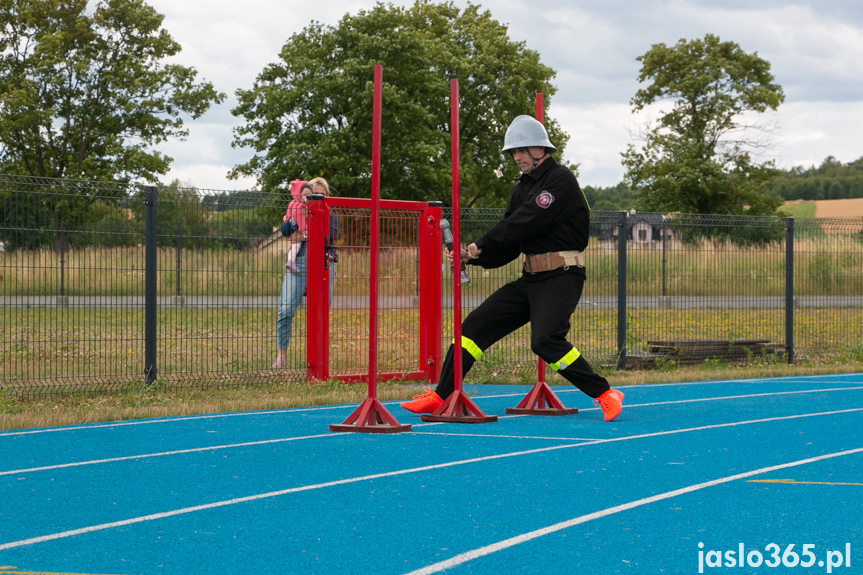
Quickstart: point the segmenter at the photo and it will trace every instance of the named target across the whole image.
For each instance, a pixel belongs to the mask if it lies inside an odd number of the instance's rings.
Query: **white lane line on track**
[[[0,476],[55,470],[76,467],[151,458],[220,450],[227,449],[289,442],[298,440],[317,439],[341,436],[338,434],[328,433],[322,434],[265,440],[186,449],[83,461],[21,469],[0,471]],[[771,396],[844,391],[863,388],[837,388],[794,391],[692,399],[624,405],[627,409],[637,407],[681,404],[686,403],[753,398]],[[416,434],[512,438],[517,438],[520,436],[490,434],[486,435],[459,433],[435,432],[410,432]],[[538,439],[568,441],[581,441],[590,440],[585,438],[547,437],[520,437],[524,439]],[[438,426],[442,423],[427,423],[425,424],[413,424],[413,427]],[[500,418],[529,417],[520,414],[509,416],[505,415]],[[587,408],[579,411],[592,411],[600,408]]]
[[[418,435],[457,436],[502,439],[530,439],[545,440],[568,441],[601,441],[605,438],[568,437],[540,436],[529,436],[509,435],[487,434],[465,433],[433,432],[426,432],[428,431],[416,432],[410,431],[409,434]]]
[[[141,459],[203,452],[234,448],[255,446],[326,437],[331,437],[332,433],[318,435],[302,436],[290,438],[282,438],[249,442],[187,449],[162,452],[92,460],[14,470],[0,472],[0,476],[12,475],[69,468],[84,466]]]
[[[687,382],[661,383],[639,384],[627,387],[646,388],[703,385],[739,383],[784,383],[795,382],[800,380],[817,379],[822,380],[826,379],[849,378],[853,380],[848,382],[834,381],[829,382],[832,384],[839,384],[856,385],[860,384],[863,378],[863,374],[859,373],[841,373],[837,374],[810,375],[792,376],[771,376],[756,378],[734,379],[707,380]]]
[[[227,413],[161,418],[144,420],[124,421],[101,424],[68,426],[19,431],[0,432],[0,437],[15,436],[120,427],[159,424],[208,419],[217,419],[238,417],[259,416],[299,413],[310,411],[345,410],[357,408],[355,404],[348,405],[313,406],[302,408],[293,408],[277,410]],[[631,388],[638,389],[655,387],[686,386],[735,383],[772,382],[783,383],[814,378],[818,379],[842,377],[851,377],[860,374],[826,374],[822,375],[769,377],[731,380],[715,380],[696,382],[688,382],[653,384],[640,384]],[[511,394],[471,396],[475,399],[488,399],[504,397],[523,397],[524,392]],[[580,391],[574,388],[555,389],[555,393],[570,393]],[[403,400],[381,402],[386,406],[397,405]],[[848,384],[858,384],[861,382],[848,382]]]
[[[404,575],[433,575],[465,563],[574,526],[646,505],[684,495],[719,485],[771,472],[805,465],[839,457],[863,453],[863,447],[757,469],[692,485],[605,509],[532,531],[456,555],[450,558],[407,573]]]
[[[471,464],[578,447],[693,432],[769,422],[861,412],[863,408],[759,419],[643,434],[578,443],[574,443],[467,459],[356,477],[297,487],[179,509],[71,530],[0,544],[0,551],[20,547],[151,521],[212,509],[307,491],[379,479],[423,472]]]
[[[694,398],[683,400],[676,400],[663,402],[647,403],[642,403],[625,406],[630,407],[637,407],[663,405],[703,401],[710,401],[743,398],[748,398],[812,393],[825,392],[862,390],[863,386],[851,387],[846,387],[820,389],[819,388],[807,390],[797,390],[774,392],[767,392],[755,394],[748,394],[732,396],[727,396],[700,398]],[[492,395],[486,396],[472,396],[471,399],[490,399],[504,397],[520,397],[524,395],[522,392],[518,394]],[[556,390],[555,394],[563,394],[575,392],[580,392],[577,388],[572,389]],[[587,411],[599,408],[586,408],[579,411]],[[621,391],[626,392],[628,388],[620,387]]]
[[[13,431],[0,433],[0,438],[8,436],[18,436],[73,431],[86,431],[94,429],[98,429],[182,422],[206,419],[219,419],[249,416],[264,416],[295,413],[307,411],[317,411],[346,409],[356,409],[356,405],[336,405],[332,406],[317,406],[305,408],[293,408],[278,410],[273,410],[246,412],[240,412],[187,416],[181,416],[142,420],[113,422],[102,424],[82,425],[37,429],[22,431]]]
[[[779,392],[773,392],[754,394],[750,394],[735,396],[726,396],[703,398],[678,400],[662,402],[641,403],[632,405],[625,405],[625,407],[642,407],[679,404],[698,402],[717,401],[736,399],[781,396],[788,395],[833,392],[842,391],[863,390],[863,386],[859,387],[849,387],[822,389],[802,390]],[[589,408],[593,410],[599,408]],[[587,409],[581,411],[587,411]]]

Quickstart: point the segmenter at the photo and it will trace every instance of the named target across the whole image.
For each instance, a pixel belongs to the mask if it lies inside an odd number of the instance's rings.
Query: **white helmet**
[[[512,121],[505,134],[504,142],[504,146],[500,153],[506,153],[518,148],[537,147],[544,147],[551,153],[557,151],[556,147],[551,144],[546,130],[542,123],[530,116],[526,115],[519,115]]]

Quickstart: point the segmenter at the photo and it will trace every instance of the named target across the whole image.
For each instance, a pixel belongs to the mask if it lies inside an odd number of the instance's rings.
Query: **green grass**
[[[786,204],[780,207],[777,211],[778,214],[797,218],[815,218],[817,204],[813,201],[803,201],[799,203]]]
[[[0,393],[0,430],[25,429],[120,420],[262,410],[284,409],[317,405],[358,404],[367,397],[367,387],[361,384],[346,384],[330,381],[312,385],[302,382],[234,386],[225,388],[181,389],[168,389],[158,386],[150,388],[139,386],[127,388],[124,393],[84,393],[36,398],[11,398]],[[828,362],[824,364],[727,366],[716,362],[703,366],[646,371],[609,372],[605,374],[613,387],[642,384],[842,373],[859,371],[859,363]],[[420,385],[396,382],[380,382],[377,397],[383,401],[408,399],[424,388]],[[503,374],[473,380],[469,383],[532,384],[536,379],[523,373],[518,376]],[[394,407],[389,410],[399,419],[399,408]],[[335,416],[332,423],[342,423]]]
[[[141,384],[144,366],[143,309],[4,307],[0,311],[0,359],[4,367],[0,377],[0,386],[23,393],[83,392],[100,389],[123,390]],[[253,383],[266,385],[284,381],[301,382],[305,376],[305,342],[303,309],[295,320],[296,333],[288,357],[289,370],[276,371],[268,369],[274,358],[274,308],[171,308],[159,313],[157,327],[158,380],[172,388]],[[631,309],[627,316],[627,349],[647,351],[651,340],[721,339],[766,339],[774,343],[784,343],[784,309],[669,308],[665,309]],[[795,310],[795,343],[798,356],[820,361],[852,361],[863,348],[863,308],[804,308]],[[416,371],[419,322],[415,309],[382,309],[379,316],[378,373]],[[368,311],[353,309],[332,309],[330,336],[330,374],[366,374],[368,355]],[[616,366],[616,338],[617,310],[591,308],[589,291],[573,316],[570,339],[597,367]],[[475,368],[477,377],[518,377],[536,363],[529,349],[529,328],[523,328],[489,349]],[[449,327],[444,328],[442,347],[450,342]],[[451,313],[444,313],[443,326],[452,326]]]

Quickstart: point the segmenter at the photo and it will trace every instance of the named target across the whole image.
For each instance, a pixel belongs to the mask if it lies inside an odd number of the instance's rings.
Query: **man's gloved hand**
[[[289,220],[284,221],[281,227],[281,232],[283,236],[289,236],[293,234],[298,228],[297,224],[292,217],[288,219]]]

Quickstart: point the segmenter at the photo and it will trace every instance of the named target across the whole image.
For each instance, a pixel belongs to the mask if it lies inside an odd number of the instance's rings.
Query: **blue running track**
[[[624,413],[608,424],[590,399],[571,387],[553,388],[567,407],[579,407],[579,414],[553,417],[503,414],[526,394],[530,386],[465,386],[485,414],[499,414],[499,422],[482,424],[425,423],[391,403],[385,404],[401,423],[413,424],[411,432],[392,434],[330,433],[327,425],[345,421],[355,405],[167,418],[30,430],[0,432],[0,574],[346,574],[369,575],[469,574],[748,573],[820,573],[863,574],[863,373],[625,387]]]

